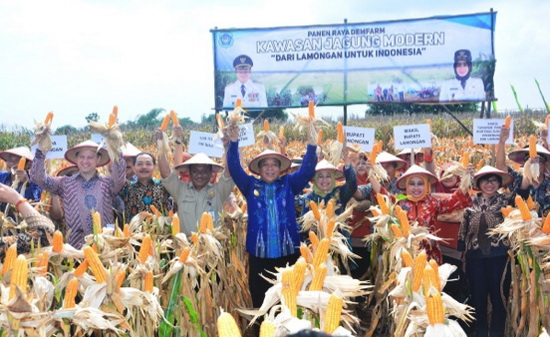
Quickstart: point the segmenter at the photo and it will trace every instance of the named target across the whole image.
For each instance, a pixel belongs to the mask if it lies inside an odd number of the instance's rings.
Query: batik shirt
[[[170,196],[168,192],[162,184],[160,180],[151,179],[146,185],[142,184],[139,180],[135,181],[127,182],[122,192],[125,208],[125,217],[126,221],[130,221],[134,216],[143,211],[150,211],[150,206],[153,205],[162,212],[170,211],[173,208],[169,200]]]
[[[14,187],[23,197],[30,201],[39,201],[41,196],[42,190],[38,185],[30,181],[30,177],[26,183],[21,183]],[[0,183],[8,186],[12,186],[12,175],[10,172],[0,171]],[[7,214],[14,219],[14,210],[9,208],[7,203],[0,203],[0,212]]]
[[[531,195],[532,199],[538,204],[538,212],[539,216],[547,216],[550,212],[550,179],[545,178],[540,185],[536,187],[532,186],[532,185],[528,187],[526,191],[519,190],[519,186],[521,185],[523,178],[521,174],[508,167],[508,172],[513,178],[510,190],[516,190],[517,188],[517,193]]]

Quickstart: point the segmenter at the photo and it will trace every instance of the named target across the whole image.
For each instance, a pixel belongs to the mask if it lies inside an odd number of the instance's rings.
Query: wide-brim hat
[[[331,172],[336,180],[341,179],[344,177],[343,172],[339,169],[326,160],[324,159],[317,163],[315,170],[315,174],[312,180],[315,180],[316,174],[323,171],[327,171]]]
[[[284,155],[278,152],[272,150],[266,149],[261,153],[251,160],[249,164],[249,170],[253,173],[259,175],[259,162],[264,159],[271,158],[277,159],[280,163],[280,173],[285,172],[290,167],[291,163],[290,159]]]
[[[212,172],[216,173],[220,171],[224,168],[221,164],[217,163],[209,157],[204,153],[197,153],[193,157],[178,165],[174,168],[183,171],[188,171],[191,165],[212,165]]]
[[[501,187],[505,187],[511,183],[513,179],[511,175],[506,172],[503,171],[491,166],[487,165],[483,166],[478,172],[476,172],[473,178],[473,181],[472,185],[473,189],[478,190],[479,190],[478,184],[478,180],[484,176],[489,175],[495,175],[500,176],[502,180],[502,184]]]
[[[302,157],[295,157],[291,159],[291,164],[290,169],[298,168],[302,165],[303,159]]]
[[[126,144],[121,148],[122,152],[123,158],[129,158],[136,157],[139,153],[143,152],[140,150],[132,144],[128,142],[126,142]]]
[[[0,152],[0,158],[6,161],[8,155],[15,155],[17,156],[26,158],[27,161],[32,161],[34,158],[34,156],[29,148],[25,146],[20,146],[22,147],[18,147],[6,150]]]
[[[87,140],[80,143],[68,149],[65,154],[65,159],[73,164],[77,164],[77,156],[78,152],[84,149],[89,149],[95,151],[100,154],[101,154],[100,159],[97,165],[97,167],[103,166],[107,164],[110,160],[107,150],[105,148],[101,147],[95,142],[91,140]]]
[[[508,156],[510,160],[511,160],[520,164],[524,164],[526,160],[526,158],[529,154],[529,148],[528,146],[524,148],[510,152]],[[537,154],[545,159],[547,162],[550,161],[550,152],[545,148],[541,145],[537,144],[536,147]]]
[[[423,168],[417,165],[412,165],[403,175],[399,177],[396,184],[397,188],[401,189],[402,190],[406,190],[406,182],[407,178],[416,175],[421,175],[426,176],[430,184],[435,184],[438,180],[436,176],[430,172]]]
[[[58,172],[54,175],[58,177],[64,176],[68,176],[76,174],[78,172],[79,172],[78,166],[74,165],[71,165],[64,167],[57,171]]]
[[[376,159],[376,163],[381,163],[379,164],[386,163],[396,163],[396,169],[401,169],[406,166],[407,162],[404,160],[385,151],[381,151],[377,156]]]
[[[395,156],[402,158],[401,157],[401,156],[405,157],[406,155],[410,155],[413,151],[413,149],[411,148],[408,148],[404,149]],[[424,154],[420,149],[416,149],[416,151],[414,151],[415,158],[417,158],[418,157],[423,159]]]

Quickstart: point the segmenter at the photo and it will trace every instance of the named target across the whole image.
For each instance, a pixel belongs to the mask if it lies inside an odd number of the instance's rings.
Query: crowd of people
[[[545,216],[550,209],[548,192],[550,181],[546,164],[550,162],[550,152],[545,141],[537,147],[537,157],[529,158],[529,149],[522,149],[508,153],[509,159],[520,164],[528,161],[539,164],[540,173],[537,179],[519,173],[506,165],[505,141],[510,130],[503,125],[495,166],[485,166],[474,173],[471,165],[465,173],[472,176],[472,186],[460,184],[461,177],[440,179],[451,163],[435,167],[431,149],[405,150],[395,155],[384,151],[378,154],[375,162],[387,172],[387,179],[380,181],[372,174],[373,166],[367,154],[347,145],[342,152],[342,167],[337,167],[319,157],[315,139],[308,133],[306,152],[300,160],[291,161],[286,154],[268,148],[244,164],[239,150],[239,127],[231,124],[223,130],[224,160],[219,162],[200,152],[192,156],[184,151],[182,126],[174,126],[174,163],[165,155],[155,156],[137,149],[128,143],[116,158],[110,158],[107,150],[89,140],[67,149],[64,157],[71,165],[53,175],[48,174],[46,167],[46,153],[39,147],[34,154],[25,146],[6,150],[0,152],[6,171],[0,172],[0,203],[4,217],[14,222],[25,220],[28,226],[26,231],[2,237],[0,247],[2,253],[15,241],[20,253],[28,252],[32,245],[48,245],[55,229],[63,228],[69,244],[79,249],[93,230],[92,210],[101,214],[102,226],[120,226],[142,211],[149,211],[151,206],[163,211],[173,210],[178,213],[181,223],[181,231],[188,235],[196,230],[202,213],[210,213],[218,227],[224,203],[232,193],[241,193],[248,207],[246,250],[249,256],[249,287],[254,307],[260,307],[270,283],[262,276],[278,267],[294,263],[300,257],[299,246],[306,239],[300,229],[300,217],[309,211],[310,201],[327,203],[334,199],[336,215],[352,203],[356,206],[350,219],[349,245],[361,259],[354,259],[350,273],[357,278],[364,278],[371,262],[369,248],[362,239],[373,231],[369,218],[371,205],[377,202],[376,194],[384,195],[407,212],[408,220],[435,232],[435,222],[439,214],[464,209],[457,241],[459,250],[463,252],[462,264],[467,277],[476,319],[473,324],[477,336],[503,336],[507,310],[499,293],[507,294],[510,286],[508,259],[508,243],[487,233],[503,221],[502,208],[513,204],[516,193],[525,198],[530,195],[538,205],[540,214]],[[50,215],[45,217],[30,206],[39,201],[43,190],[51,194]],[[421,247],[438,263],[442,263],[442,254],[437,242],[428,240]],[[108,175],[99,175],[98,168],[109,165]],[[155,134],[155,140],[162,140],[163,132],[160,128]],[[162,179],[158,180],[153,177],[157,169]],[[488,297],[492,310],[487,309]]]

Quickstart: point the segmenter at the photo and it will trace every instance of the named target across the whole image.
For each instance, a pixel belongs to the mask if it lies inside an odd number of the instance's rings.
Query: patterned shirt
[[[518,189],[517,193],[528,195],[531,195],[533,199],[538,205],[538,212],[539,216],[546,216],[550,211],[550,179],[545,178],[539,186],[535,187],[531,185],[524,191],[519,190],[519,186],[521,185],[523,178],[521,174],[508,167],[508,173],[513,177],[513,181],[510,188],[512,190]]]
[[[14,187],[22,196],[30,201],[39,201],[41,196],[42,190],[39,186],[29,180],[25,183],[19,183],[18,186]],[[8,186],[12,186],[12,175],[10,172],[0,171],[0,183]],[[7,214],[14,219],[14,209],[8,209],[8,203],[0,203],[0,212]]]
[[[169,193],[162,184],[160,180],[152,179],[145,185],[138,181],[132,181],[126,184],[122,192],[125,208],[125,218],[128,223],[135,215],[143,211],[150,211],[150,205],[153,205],[162,212],[170,210],[172,208],[169,202]]]
[[[78,173],[72,176],[54,177],[46,175],[44,166],[45,156],[41,151],[37,149],[30,173],[32,181],[51,193],[59,195],[63,205],[67,229],[68,243],[78,249],[83,246],[85,236],[92,233],[92,222],[91,211],[94,210],[101,215],[102,227],[113,222],[113,201],[124,185],[126,164],[121,155],[118,162],[113,163],[111,176],[104,177],[96,174],[87,180]]]

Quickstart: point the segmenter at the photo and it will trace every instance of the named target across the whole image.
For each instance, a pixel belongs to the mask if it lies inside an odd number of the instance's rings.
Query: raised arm
[[[506,162],[505,145],[506,141],[509,137],[510,131],[511,130],[504,125],[501,128],[500,136],[496,154],[496,168],[503,171],[507,172]]]
[[[158,166],[162,179],[166,179],[170,175],[171,171],[170,165],[167,158],[163,155],[159,155],[158,158]],[[162,131],[159,127],[155,132],[155,141],[162,140],[163,134],[162,136]]]

